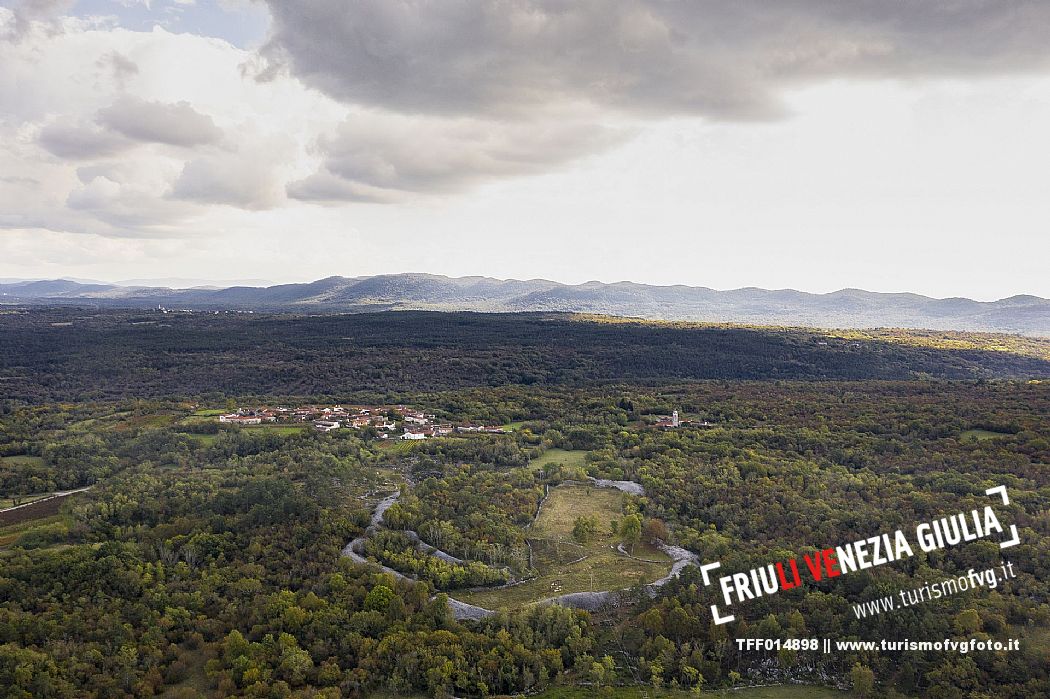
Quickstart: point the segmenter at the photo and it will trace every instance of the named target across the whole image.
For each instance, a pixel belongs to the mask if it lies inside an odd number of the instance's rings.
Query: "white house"
[[[219,416],[219,421],[223,423],[227,423],[245,425],[256,425],[261,424],[263,418],[259,416],[247,416],[239,414],[228,414]]]

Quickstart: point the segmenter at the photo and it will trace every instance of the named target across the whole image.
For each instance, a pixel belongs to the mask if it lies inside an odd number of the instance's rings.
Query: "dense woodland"
[[[626,325],[629,330],[581,326],[612,343],[607,351],[569,334],[577,321],[535,316],[519,329],[517,354],[477,339],[450,344],[441,335],[471,315],[442,325],[427,313],[402,317],[443,327],[399,349],[377,329],[352,352],[322,360],[319,335],[265,340],[251,334],[252,321],[191,318],[168,334],[142,331],[121,314],[67,345],[50,334],[70,331],[24,315],[16,323],[42,323],[37,337],[24,328],[0,339],[10,352],[4,374],[19,389],[0,404],[0,497],[93,486],[41,519],[0,519],[0,697],[350,697],[379,693],[482,696],[577,684],[596,694],[616,683],[692,689],[797,681],[851,688],[857,696],[1038,697],[1050,695],[1050,385],[1036,381],[683,381],[595,383],[544,376],[532,385],[499,385],[489,368],[476,377],[482,385],[441,388],[440,381],[465,382],[484,351],[527,366],[578,341],[601,371],[623,371],[677,332]],[[589,613],[555,606],[522,609],[476,621],[455,621],[442,593],[527,573],[522,534],[548,486],[589,476],[641,482],[647,495],[628,498],[624,514],[645,528],[735,571],[985,504],[984,488],[1006,483],[1023,544],[1006,552],[984,540],[752,601],[726,626],[713,626],[708,607],[719,599],[691,567],[653,598],[636,591],[633,604]],[[252,393],[289,392],[312,369],[337,382],[340,391],[387,391],[444,419],[515,425],[508,434],[453,436],[406,444],[377,440],[371,432],[236,428],[190,417],[200,408],[225,407],[236,389],[259,377]],[[733,639],[745,637],[850,639],[1022,638],[1018,652],[834,653],[739,651]],[[1006,559],[1013,561],[1018,577],[993,591],[979,590],[858,622],[850,605]],[[402,500],[387,511],[389,530],[369,538],[373,558],[420,580],[408,582],[341,556],[342,547],[366,530],[373,505],[401,477]],[[402,529],[467,561],[443,566],[417,552]],[[583,465],[529,467],[551,449],[587,451]],[[659,431],[650,422],[674,409],[712,425]],[[389,373],[371,375],[361,365],[383,343]],[[801,353],[825,351],[803,335],[772,335]],[[280,346],[293,353],[271,375],[261,370]],[[254,340],[261,346],[238,368],[230,353]],[[500,320],[479,318],[481,337],[494,342]],[[137,394],[143,396],[56,402],[47,398]],[[183,370],[187,379],[171,391],[191,398],[158,397]],[[149,365],[140,353],[150,343],[167,348]],[[905,356],[938,357],[940,350],[905,347]],[[415,368],[420,355],[449,370]],[[703,347],[672,344],[679,359]],[[842,347],[844,366],[865,353]],[[224,339],[209,323],[235,323]],[[395,380],[425,374],[420,388]]]
[[[645,322],[627,322],[553,314],[499,314],[406,312],[308,316],[108,311],[27,308],[0,312],[0,382],[5,397],[26,401],[110,399],[124,397],[196,397],[208,394],[293,396],[410,393],[482,385],[583,385],[595,382],[648,382],[696,379],[957,379],[1050,376],[1050,341],[987,335],[982,342],[930,343],[922,333],[883,334],[850,340],[821,332]]]

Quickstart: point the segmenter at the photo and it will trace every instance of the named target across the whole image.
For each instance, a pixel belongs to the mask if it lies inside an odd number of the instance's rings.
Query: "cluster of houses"
[[[505,433],[503,427],[468,424],[436,423],[436,416],[403,406],[303,406],[296,408],[275,407],[243,408],[233,413],[221,415],[218,422],[239,425],[259,425],[265,422],[280,422],[284,423],[311,422],[316,430],[326,433],[340,428],[358,429],[374,428],[377,438],[386,439],[418,440],[457,433]],[[401,434],[395,434],[398,429],[402,430]]]

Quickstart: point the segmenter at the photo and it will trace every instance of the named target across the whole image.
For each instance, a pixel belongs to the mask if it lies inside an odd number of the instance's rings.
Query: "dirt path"
[[[87,491],[93,488],[93,486],[88,486],[83,488],[72,490],[55,492],[51,495],[18,505],[2,509],[0,509],[0,514],[11,512],[45,503],[55,499],[67,497],[78,493]]]
[[[554,604],[593,611],[603,606],[619,604],[626,600],[630,589],[572,593],[544,599],[534,603],[538,605]],[[372,514],[370,526],[364,533],[347,544],[341,554],[356,562],[377,566],[400,579],[415,580],[410,577],[391,568],[370,561],[362,555],[365,539],[381,525],[385,511],[397,501],[401,494],[399,490],[379,502]],[[660,588],[679,575],[682,569],[689,565],[697,565],[699,560],[697,555],[681,547],[662,544],[658,547],[673,560],[672,568],[666,576],[646,585],[642,589],[651,597],[656,596]],[[454,618],[458,620],[475,620],[496,614],[494,611],[458,600],[449,595],[448,602]],[[589,478],[590,483],[597,487],[614,488],[630,494],[640,496],[645,494],[644,487],[632,481],[618,481]],[[458,562],[462,561],[428,545],[421,541],[415,532],[411,532],[419,544],[427,548],[431,554]],[[536,519],[549,491],[537,509]]]
[[[398,579],[415,582],[415,578],[389,567],[366,558],[363,554],[366,539],[382,526],[385,512],[398,501],[401,495],[401,489],[379,501],[372,513],[369,526],[362,535],[350,541],[342,551],[342,555],[357,563],[375,566]],[[449,606],[456,620],[468,619],[476,620],[496,613],[449,597]],[[463,563],[463,561],[422,541],[416,532],[406,531],[419,547],[426,552],[450,563]]]

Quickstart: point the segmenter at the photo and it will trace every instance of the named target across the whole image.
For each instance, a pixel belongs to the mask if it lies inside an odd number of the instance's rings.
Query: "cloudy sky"
[[[262,279],[280,282],[410,271],[582,282],[592,280],[828,291],[848,287],[991,299],[1025,292],[1050,298],[1050,2],[988,0],[269,0],[0,0],[0,277]]]

